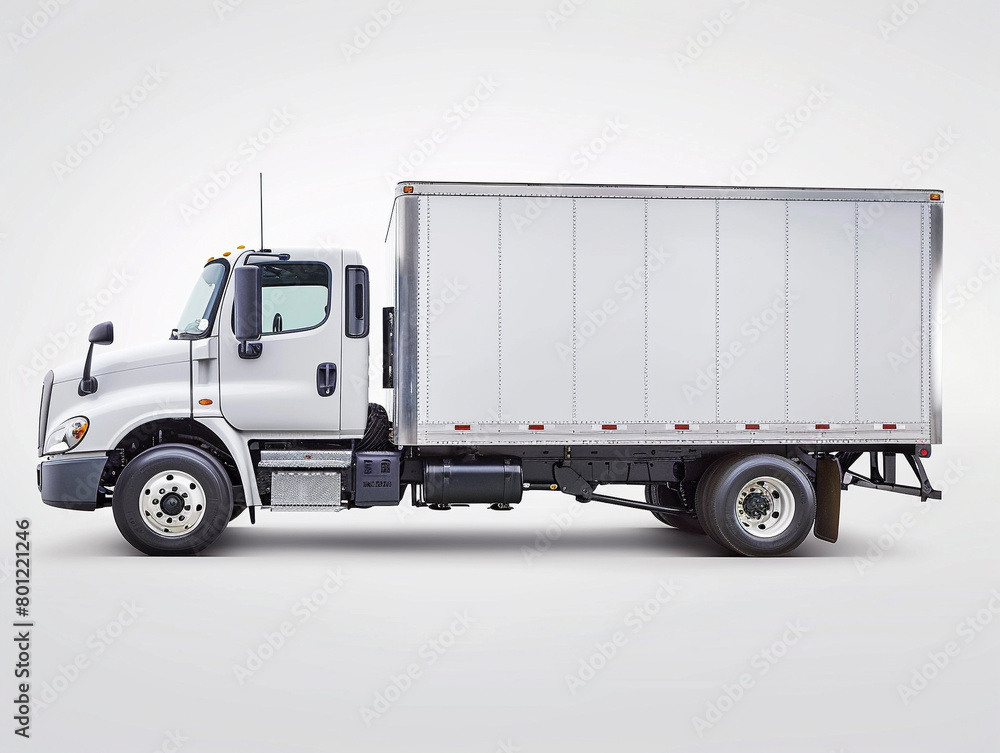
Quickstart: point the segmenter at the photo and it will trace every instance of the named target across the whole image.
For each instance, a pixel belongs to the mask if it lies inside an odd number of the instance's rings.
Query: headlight
[[[44,454],[58,454],[67,452],[77,446],[84,438],[89,427],[89,421],[86,417],[78,416],[65,421],[58,426],[49,434],[44,447]]]

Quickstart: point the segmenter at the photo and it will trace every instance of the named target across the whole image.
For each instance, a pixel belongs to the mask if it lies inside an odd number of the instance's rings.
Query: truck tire
[[[376,451],[383,451],[391,449],[391,444],[389,440],[390,424],[386,409],[378,404],[370,403],[368,407],[368,413],[365,432],[362,439],[358,442],[356,448],[357,452]]]
[[[115,487],[112,506],[116,523],[124,538],[138,550],[150,555],[191,555],[202,551],[216,540],[226,528],[233,514],[233,488],[225,470],[215,458],[200,449],[180,444],[164,444],[145,451],[126,465]]]
[[[652,511],[653,516],[663,523],[676,529],[690,533],[705,535],[705,531],[695,516],[664,512]],[[683,507],[682,501],[678,493],[665,484],[650,484],[645,487],[645,498],[647,503],[670,507]]]
[[[696,494],[696,508],[698,517],[710,538],[732,551],[748,556],[779,556],[794,550],[808,535],[814,523],[816,506],[815,490],[809,478],[797,465],[784,457],[770,454],[731,455],[716,461],[699,483]]]

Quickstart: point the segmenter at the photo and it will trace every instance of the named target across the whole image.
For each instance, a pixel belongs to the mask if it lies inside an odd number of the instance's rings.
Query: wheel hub
[[[772,538],[784,532],[791,524],[795,509],[795,499],[788,485],[783,480],[768,476],[755,478],[744,485],[737,496],[735,507],[737,520],[747,533],[757,538]]]
[[[743,508],[747,515],[756,520],[758,520],[770,514],[771,508],[771,503],[770,498],[759,492],[754,492],[746,497],[743,501]]]
[[[177,515],[183,511],[185,504],[184,499],[179,495],[172,492],[161,497],[160,502],[160,506],[163,513],[172,516]]]
[[[204,519],[206,496],[199,481],[189,474],[173,470],[156,474],[145,483],[139,495],[138,503],[140,514],[147,527],[160,536],[169,537],[183,536],[194,530]]]

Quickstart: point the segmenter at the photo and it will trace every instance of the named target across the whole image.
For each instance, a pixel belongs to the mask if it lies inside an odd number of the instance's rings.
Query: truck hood
[[[190,358],[190,341],[182,340],[167,340],[122,348],[111,346],[96,346],[92,363],[92,375],[98,377],[105,374],[185,361]],[[62,365],[53,369],[55,383],[81,379],[85,360],[81,358]]]

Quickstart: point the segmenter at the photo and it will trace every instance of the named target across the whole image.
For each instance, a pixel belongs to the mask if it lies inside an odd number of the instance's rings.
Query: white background
[[[33,527],[33,687],[52,689],[51,704],[35,712],[31,741],[13,738],[13,641],[1,640],[4,749],[130,751],[317,750],[549,751],[574,749],[827,751],[996,749],[1000,633],[996,544],[996,267],[997,5],[986,0],[822,3],[766,2],[524,2],[281,2],[66,3],[8,0],[3,7],[0,233],[4,371],[1,614],[12,616],[14,519],[29,516]],[[854,490],[846,495],[841,542],[832,546],[811,538],[792,557],[758,562],[729,556],[706,539],[669,530],[642,512],[577,505],[567,499],[531,494],[515,512],[382,510],[335,516],[262,514],[254,530],[243,517],[204,558],[169,560],[140,557],[119,537],[109,510],[86,514],[45,508],[34,486],[36,414],[41,375],[52,365],[84,356],[89,326],[111,318],[118,347],[168,336],[203,259],[258,240],[257,171],[265,172],[266,245],[358,247],[378,280],[384,279],[384,234],[396,179],[943,188],[946,192],[945,439],[927,467],[946,500],[922,507],[911,498]],[[366,725],[362,712],[414,663],[421,674],[380,717]],[[904,703],[899,690],[952,640],[957,648],[925,688]],[[250,678],[234,673],[287,620],[294,631]],[[339,568],[347,582],[303,623],[302,602]],[[426,645],[450,626],[459,611],[474,623],[440,656]],[[625,636],[610,661],[593,658],[618,630]],[[582,663],[600,667],[583,687],[568,687]],[[117,622],[124,601],[143,611],[129,626]],[[745,674],[750,685],[735,702],[726,700]],[[87,666],[76,674],[67,669],[81,653]],[[791,645],[789,622],[805,632]]]

